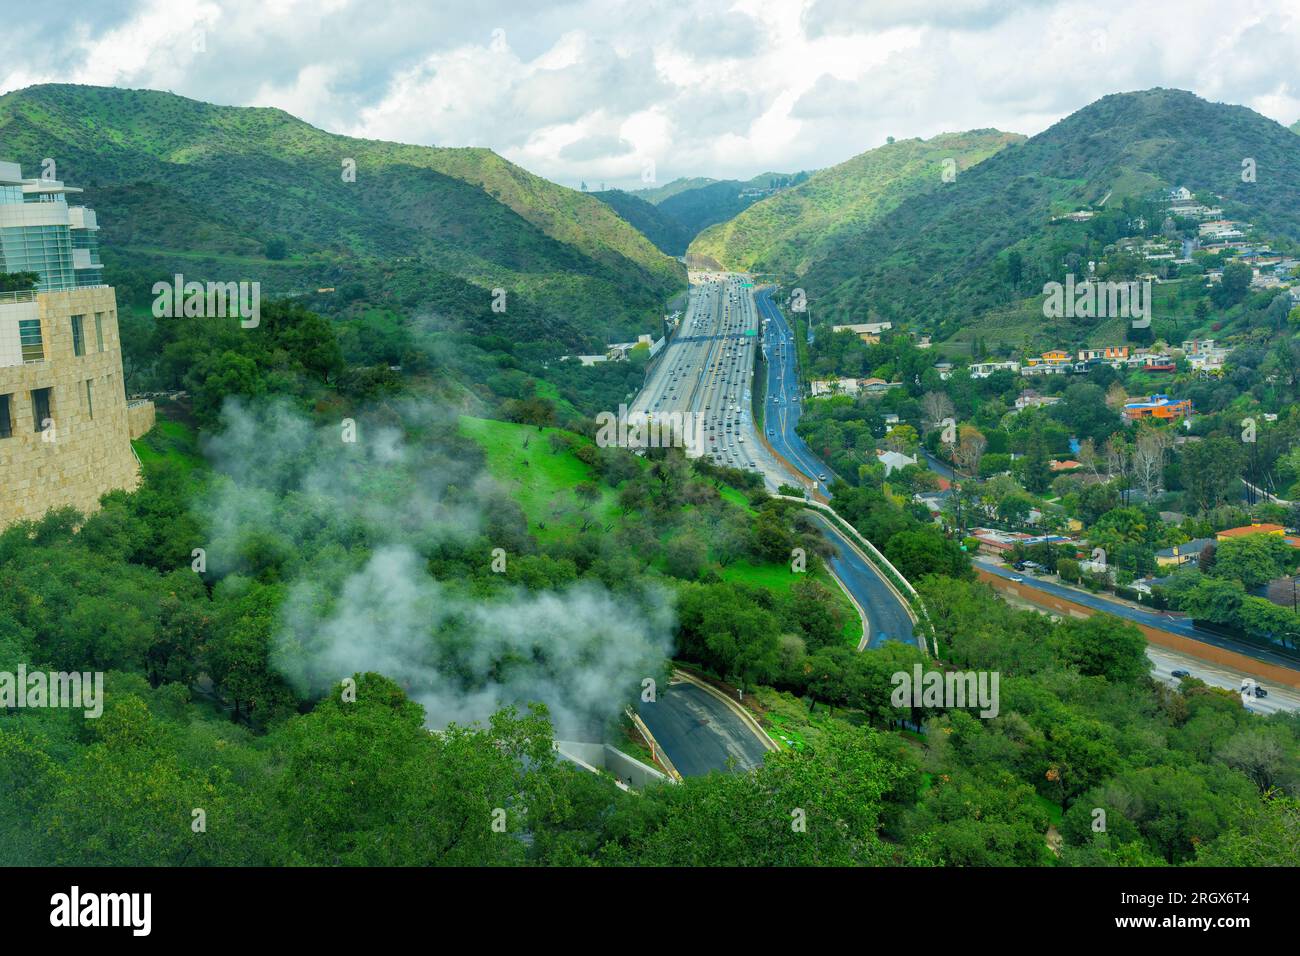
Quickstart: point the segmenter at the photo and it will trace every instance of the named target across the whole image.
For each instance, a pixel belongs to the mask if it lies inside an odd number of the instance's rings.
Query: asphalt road
[[[829,486],[818,477],[832,472],[811,453],[794,431],[800,410],[797,360],[791,328],[765,292],[756,297],[744,276],[732,275],[695,277],[687,313],[629,411],[652,415],[699,414],[703,431],[702,452],[718,463],[762,473],[770,490],[798,482],[785,466],[762,446],[752,414],[752,387],[760,318],[768,321],[764,336],[769,377],[768,442],[829,495]],[[640,715],[682,775],[699,775],[733,766],[744,771],[758,765],[766,751],[754,735],[724,704],[691,684],[674,684],[653,704],[639,704]],[[913,640],[911,618],[872,565],[853,551],[833,528],[823,522],[823,533],[836,552],[830,563],[832,570],[867,613],[871,648],[886,640]]]
[[[747,771],[760,766],[767,750],[746,724],[719,699],[689,682],[671,682],[654,702],[639,702],[638,713],[682,776],[702,776],[714,771],[736,770]]]
[[[1001,567],[992,558],[982,557],[975,558],[981,568],[1006,579],[1022,578],[1021,584],[1133,622],[1173,633],[1274,664],[1300,670],[1294,660],[1196,628],[1188,618],[1154,611],[1146,611]],[[1148,645],[1148,656],[1154,663],[1152,676],[1176,684],[1170,673],[1173,669],[1183,669],[1213,685],[1238,690],[1244,674],[1160,647]],[[1280,710],[1300,710],[1300,694],[1293,690],[1266,684],[1270,697],[1253,699],[1246,705],[1253,711],[1264,713]]]
[[[629,411],[662,418],[669,415],[691,416],[698,423],[699,441],[687,454],[708,456],[714,463],[767,473],[775,463],[758,441],[751,413],[753,368],[758,338],[758,318],[753,299],[740,276],[728,275],[704,279],[693,285],[686,317],[665,347],[664,353]]]
[[[770,290],[762,290],[755,297],[758,310],[764,322],[763,348],[767,366],[767,378],[765,422],[768,441],[777,452],[815,483],[819,491],[829,499],[829,481],[834,477],[830,468],[808,448],[796,431],[802,408],[797,367],[797,352],[792,328],[772,300]]]
[[[821,526],[825,536],[835,550],[835,555],[827,561],[836,577],[841,581],[867,613],[869,624],[869,638],[867,648],[877,648],[888,639],[917,644],[920,639],[914,636],[914,627],[911,618],[890,589],[876,572],[874,567],[846,542],[840,532],[821,516],[814,513],[815,518]]]

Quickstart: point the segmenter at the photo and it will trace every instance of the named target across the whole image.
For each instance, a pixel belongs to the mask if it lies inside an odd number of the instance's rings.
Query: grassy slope
[[[581,524],[583,511],[572,489],[579,481],[594,481],[602,491],[601,499],[592,505],[589,513],[604,524],[620,524],[623,520],[614,492],[598,480],[591,469],[570,452],[552,452],[547,435],[562,430],[523,425],[495,420],[461,416],[458,430],[484,448],[488,473],[507,489],[527,517],[530,532],[545,542],[573,534]],[[764,587],[785,594],[799,578],[786,564],[766,564],[743,560],[732,563],[720,571],[722,579]],[[819,569],[812,575],[831,590],[845,615],[844,643],[856,646],[862,628],[855,609],[825,572]],[[722,493],[724,500],[753,513],[742,493],[727,486]],[[589,439],[566,432],[560,432],[579,443],[589,443]]]

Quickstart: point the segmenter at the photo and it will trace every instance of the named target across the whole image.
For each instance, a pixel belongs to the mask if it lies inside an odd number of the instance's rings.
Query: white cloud
[[[929,0],[683,0],[568,0],[544,5],[508,0],[430,4],[412,0],[376,5],[353,0],[107,0],[70,27],[59,7],[35,5],[0,35],[0,92],[37,82],[76,82],[164,89],[216,103],[278,106],[332,131],[415,143],[488,146],[531,170],[571,185],[582,179],[635,187],[651,163],[660,183],[680,175],[737,176],[826,166],[894,137],[991,126],[1032,134],[1106,93],[1160,86],[1186,88],[1213,99],[1244,104],[1289,125],[1300,115],[1300,83],[1294,70],[1300,48],[1300,16],[1291,0],[1242,0],[1226,7],[1218,0]],[[205,29],[205,52],[192,50],[193,30]]]

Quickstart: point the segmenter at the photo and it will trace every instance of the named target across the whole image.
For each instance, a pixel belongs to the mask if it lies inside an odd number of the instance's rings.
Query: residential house
[[[880,340],[879,336],[883,332],[892,329],[892,322],[879,322],[877,323],[866,323],[835,325],[831,328],[833,332],[849,331],[858,335],[862,341],[868,344],[877,344]]]
[[[879,462],[884,465],[886,477],[895,471],[910,466],[918,465],[918,458],[894,451],[877,449],[876,454]]]
[[[862,382],[855,378],[838,378],[823,380],[812,380],[811,385],[811,393],[813,397],[841,394],[856,396],[861,389]]]
[[[1124,404],[1123,415],[1129,421],[1148,419],[1170,421],[1189,417],[1194,413],[1191,399],[1176,400],[1162,394],[1153,394],[1144,399]]]
[[[1126,361],[1129,356],[1129,346],[1108,346],[1100,348],[1086,348],[1078,350],[1077,356],[1080,361]]]
[[[991,362],[975,363],[969,366],[970,377],[976,379],[988,378],[996,372],[1004,370],[1014,372],[1020,372],[1021,364],[1016,361],[1004,361],[1002,362]]]
[[[1060,401],[1060,397],[1054,396],[1044,396],[1032,390],[1024,390],[1017,398],[1014,404],[1016,411],[1022,411],[1028,408],[1052,405]]]
[[[1214,543],[1214,538],[1198,538],[1187,542],[1157,551],[1156,558],[1158,565],[1178,567],[1190,562],[1197,561],[1205,547]]]

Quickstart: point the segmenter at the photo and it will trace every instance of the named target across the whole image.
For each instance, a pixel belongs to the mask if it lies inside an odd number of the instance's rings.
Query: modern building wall
[[[22,519],[37,519],[50,509],[71,505],[87,513],[96,510],[101,495],[115,489],[135,489],[139,480],[137,459],[131,449],[114,290],[107,286],[35,294],[33,302],[10,302],[0,295],[0,437],[0,464],[0,528]],[[42,360],[32,361],[30,338],[26,362],[20,354],[16,363],[4,344],[14,338],[20,318],[30,320],[33,307],[40,324]],[[34,391],[49,389],[50,425],[43,430],[37,418]],[[72,316],[82,316],[82,355],[75,354]],[[3,418],[5,395],[8,399],[8,429]]]

